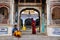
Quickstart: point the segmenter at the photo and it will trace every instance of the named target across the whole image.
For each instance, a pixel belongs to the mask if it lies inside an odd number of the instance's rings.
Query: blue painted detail
[[[42,14],[42,30],[40,31],[45,32],[44,20],[44,14]]]
[[[60,28],[54,28],[53,34],[60,35]]]
[[[0,27],[0,34],[8,34],[8,28],[6,27]]]
[[[19,29],[17,28],[13,28],[12,30],[12,34],[13,33],[17,30]]]

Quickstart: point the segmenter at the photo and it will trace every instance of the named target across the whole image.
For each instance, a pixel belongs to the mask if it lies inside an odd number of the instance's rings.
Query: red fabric
[[[36,29],[35,22],[36,21],[32,20],[32,34],[36,34]]]

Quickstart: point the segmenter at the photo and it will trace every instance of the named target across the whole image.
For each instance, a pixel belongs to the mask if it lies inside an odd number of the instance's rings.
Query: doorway
[[[24,31],[23,32],[23,27],[24,25],[26,29],[25,32],[30,32],[31,34],[32,30],[31,24],[32,22],[32,17],[33,19],[36,23],[36,31],[37,33],[40,32],[40,13],[37,9],[31,8],[24,8],[26,9],[22,9],[20,12],[20,18],[19,16],[20,20],[19,24],[20,28],[20,29],[23,33]]]

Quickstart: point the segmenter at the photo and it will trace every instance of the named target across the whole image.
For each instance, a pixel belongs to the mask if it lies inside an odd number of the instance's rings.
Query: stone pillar
[[[51,1],[47,0],[47,25],[50,25],[51,23],[51,17],[50,6],[50,2]]]
[[[20,31],[20,11],[18,6],[18,27]]]
[[[13,25],[14,23],[14,14],[13,16],[14,12],[14,0],[10,0],[10,24]]]

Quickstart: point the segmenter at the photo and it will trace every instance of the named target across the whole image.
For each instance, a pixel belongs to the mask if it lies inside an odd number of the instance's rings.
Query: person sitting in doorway
[[[12,30],[12,35],[14,35],[14,32],[18,30],[17,25],[14,25],[14,28]]]

